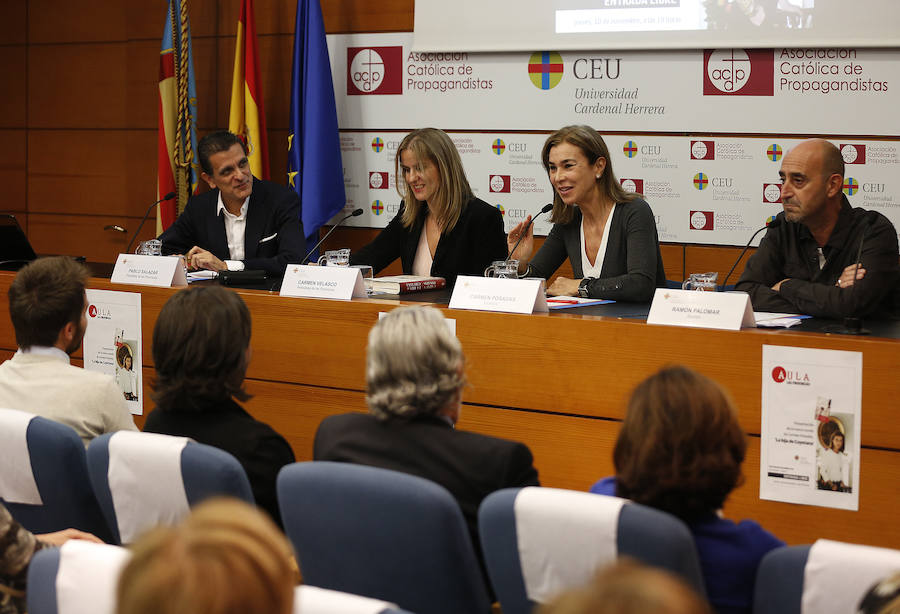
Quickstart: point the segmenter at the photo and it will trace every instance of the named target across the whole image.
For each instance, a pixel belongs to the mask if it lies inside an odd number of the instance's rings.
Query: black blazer
[[[665,287],[665,274],[659,245],[655,219],[649,205],[641,198],[617,203],[610,221],[607,246],[600,277],[591,279],[588,285],[590,297],[622,301],[649,302],[652,298],[656,287]],[[581,232],[582,213],[576,206],[572,221],[564,225],[555,223],[543,245],[530,263],[534,275],[548,279],[568,256],[576,280],[583,278]]]
[[[424,416],[407,421],[394,418],[382,422],[370,414],[353,413],[326,417],[321,423],[315,436],[313,458],[319,460],[355,463],[398,471],[428,479],[446,488],[459,503],[480,561],[481,553],[477,523],[478,506],[487,495],[502,488],[540,485],[530,450],[525,444],[455,429],[441,418]]]
[[[452,285],[458,275],[482,276],[485,270],[493,261],[506,259],[508,249],[502,215],[498,209],[474,197],[464,208],[456,225],[451,232],[440,237],[434,256],[431,275],[446,278],[448,285]],[[370,264],[376,274],[400,257],[404,274],[411,274],[416,252],[426,217],[420,213],[411,229],[404,228],[401,221],[405,205],[401,204],[399,211],[384,230],[370,243],[351,255],[351,264]]]
[[[200,443],[213,446],[231,454],[240,462],[247,474],[257,506],[268,512],[280,527],[281,522],[276,493],[276,477],[282,467],[295,461],[293,451],[284,438],[266,424],[256,420],[232,399],[220,405],[203,411],[155,408],[148,416],[143,431],[147,432],[189,437]]]
[[[303,250],[305,242],[300,215],[300,201],[296,192],[283,186],[254,177],[245,227],[245,256],[243,261],[246,269],[251,270],[261,269],[272,275],[282,276],[288,263],[299,263],[304,254]],[[217,207],[219,190],[215,189],[200,195],[192,197],[182,213],[171,226],[159,237],[163,244],[163,254],[184,254],[195,245],[207,250],[223,261],[231,259],[225,232],[224,214],[217,215]]]

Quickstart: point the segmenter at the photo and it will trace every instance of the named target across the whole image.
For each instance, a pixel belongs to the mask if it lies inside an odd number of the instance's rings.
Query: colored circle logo
[[[634,158],[638,151],[636,143],[630,140],[624,144],[623,148],[623,152],[627,158]]]
[[[701,191],[708,187],[708,177],[702,171],[694,175],[693,184],[696,189]]]
[[[383,140],[379,137],[375,137],[372,141],[371,146],[374,152],[379,153],[383,149],[385,144]]]
[[[505,211],[504,207],[500,204],[497,204],[496,207],[501,213],[502,216],[505,216]]]
[[[90,305],[88,309],[88,312],[89,316],[93,318],[97,316],[97,309],[95,305]]]
[[[849,196],[853,196],[859,189],[859,184],[853,177],[847,177],[844,182],[842,188],[843,193]]]
[[[371,207],[372,212],[377,216],[382,214],[384,210],[384,206],[381,200],[376,200],[372,202]]]
[[[491,149],[494,153],[499,156],[503,154],[506,148],[505,143],[502,139],[498,138],[492,143]]]
[[[771,375],[774,381],[780,383],[785,381],[786,377],[786,372],[784,368],[780,366],[777,366],[772,369]]]
[[[707,75],[711,84],[719,90],[726,93],[733,93],[743,88],[749,80],[751,71],[751,62],[748,54],[742,49],[714,50],[709,58],[707,66]]]
[[[783,152],[782,147],[776,143],[773,143],[767,148],[766,153],[766,157],[771,161],[778,161],[781,159]]]
[[[533,53],[529,58],[528,69],[529,78],[535,87],[542,90],[548,90],[557,86],[562,79],[564,66],[563,61],[559,53],[547,51]]]

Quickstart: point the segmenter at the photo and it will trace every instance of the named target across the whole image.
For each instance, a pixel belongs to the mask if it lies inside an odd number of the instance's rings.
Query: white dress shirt
[[[220,191],[218,195],[217,210],[217,215],[224,213],[224,223],[227,243],[229,251],[230,259],[224,261],[229,271],[237,271],[244,270],[245,241],[246,217],[250,196],[245,199],[241,207],[239,216],[229,212],[225,206]]]

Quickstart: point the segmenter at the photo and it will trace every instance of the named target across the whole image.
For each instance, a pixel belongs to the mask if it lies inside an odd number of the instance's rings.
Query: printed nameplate
[[[280,291],[281,296],[316,298],[327,298],[343,300],[349,300],[353,298],[365,298],[367,295],[364,282],[358,268],[338,266],[317,266],[288,264]]]
[[[549,312],[544,290],[544,281],[540,279],[516,279],[490,278],[459,275],[452,293],[449,308],[454,309],[469,309],[526,314],[537,312]]]
[[[648,324],[656,324],[730,330],[738,330],[742,327],[754,327],[755,322],[748,293],[742,292],[711,292],[656,288],[653,300],[647,320]]]
[[[186,286],[187,282],[184,265],[180,256],[159,256],[128,254],[123,253],[118,256],[111,278],[111,282],[125,284],[164,287],[175,287]]]

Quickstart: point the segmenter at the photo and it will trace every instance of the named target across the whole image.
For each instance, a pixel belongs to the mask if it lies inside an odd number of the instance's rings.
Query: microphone
[[[511,255],[513,254],[526,234],[529,228],[534,221],[539,215],[549,212],[553,207],[553,203],[548,203],[535,215],[534,215],[520,234],[519,238],[515,244],[512,250],[509,252],[507,260],[509,260]]]
[[[311,255],[315,252],[333,232],[345,221],[351,217],[356,217],[362,215],[364,211],[362,208],[358,208],[344,217],[332,227],[326,235],[305,255],[300,264],[302,265],[306,264]]]
[[[728,278],[730,277],[744,255],[749,248],[753,240],[763,231],[776,226],[780,224],[777,218],[772,220],[770,223],[754,232],[750,239],[747,243],[727,274],[721,285],[723,292],[726,286]]]
[[[155,207],[162,202],[170,200],[176,197],[176,192],[169,192],[163,197],[152,204],[150,206],[144,216],[136,231],[132,237],[124,253],[131,253],[131,248],[143,225],[148,218],[150,213],[153,209]]]

